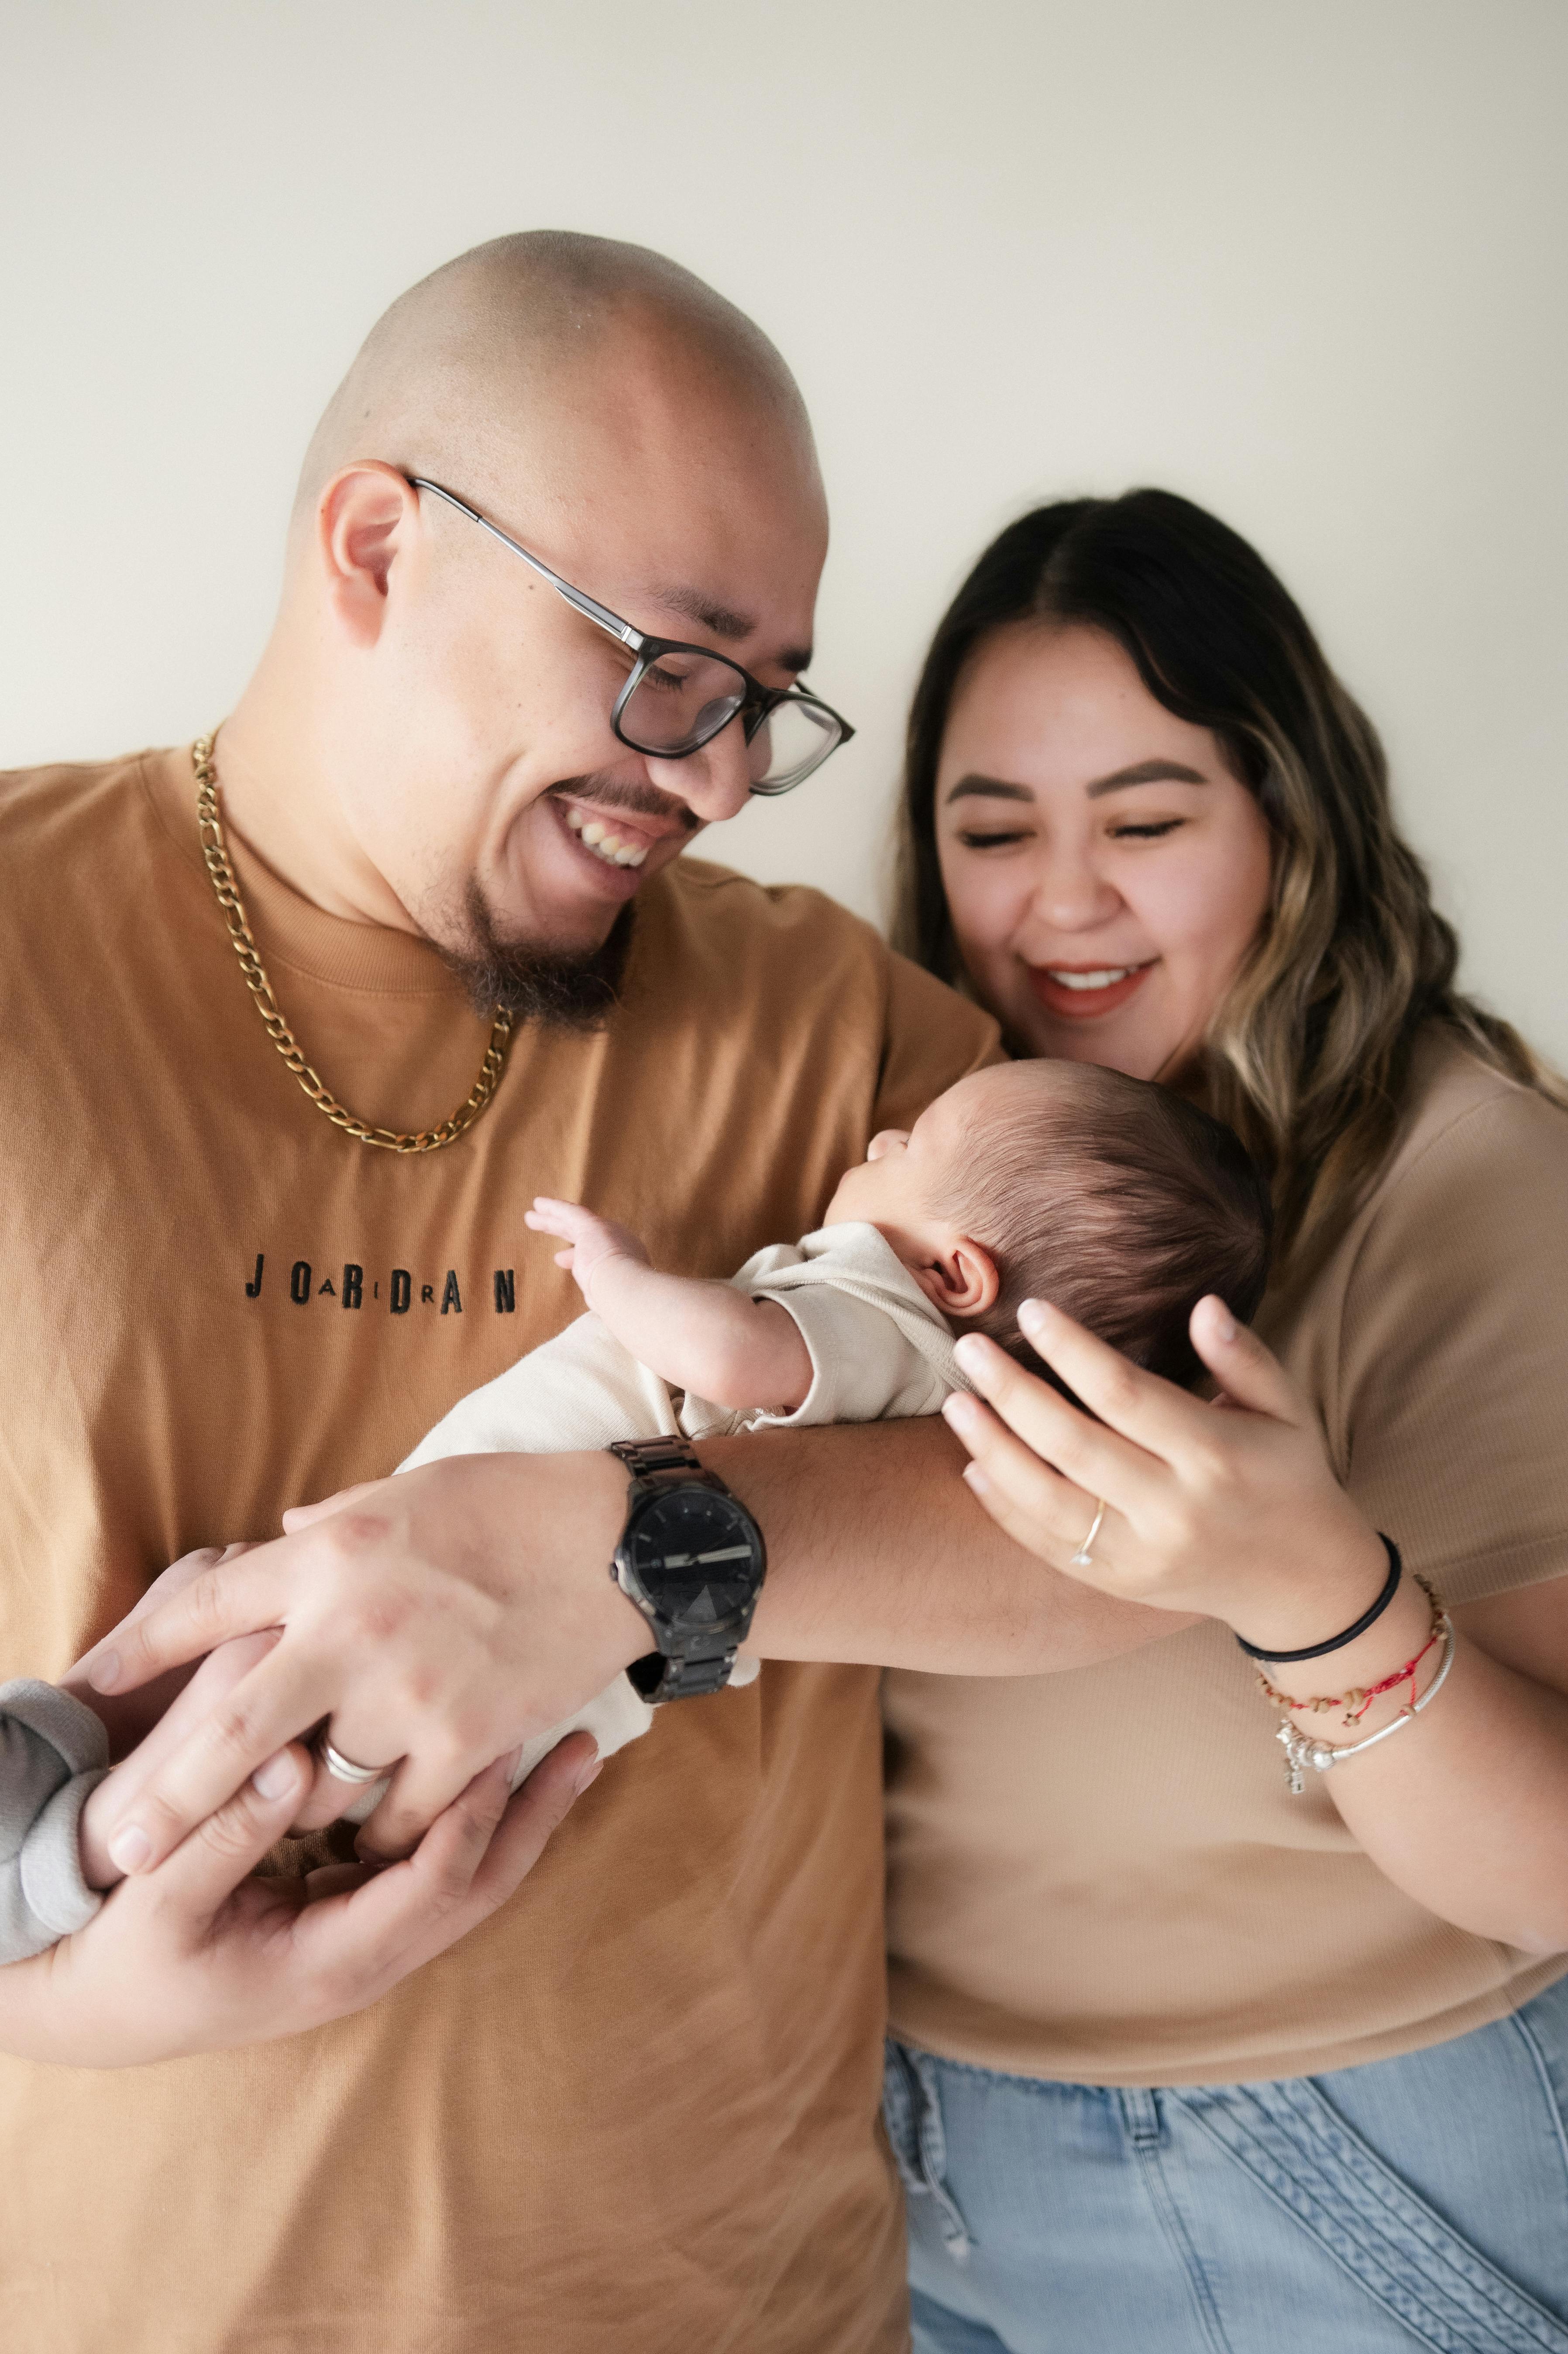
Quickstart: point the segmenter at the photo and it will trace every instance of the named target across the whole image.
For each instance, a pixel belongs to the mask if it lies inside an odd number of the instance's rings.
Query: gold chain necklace
[[[333,1096],[317,1072],[309,1065],[276,1001],[252,935],[228,856],[218,811],[217,770],[213,758],[216,730],[196,740],[193,749],[199,837],[206,864],[249,990],[270,1038],[307,1097],[335,1126],[361,1143],[403,1154],[435,1151],[459,1140],[476,1120],[493,1097],[503,1068],[512,1026],[511,1016],[498,1007],[482,1068],[470,1094],[455,1113],[434,1129],[410,1133],[397,1133],[360,1120]]]

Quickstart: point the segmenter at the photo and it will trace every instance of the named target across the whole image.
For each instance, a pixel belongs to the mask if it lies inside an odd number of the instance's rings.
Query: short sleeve
[[[800,1405],[789,1414],[755,1414],[746,1416],[747,1427],[794,1427],[916,1416],[938,1413],[952,1384],[941,1378],[932,1362],[885,1310],[831,1284],[822,1283],[770,1295],[794,1319],[807,1344],[813,1370],[810,1391]]]
[[[1330,1444],[1352,1495],[1453,1602],[1568,1574],[1568,1117],[1543,1097],[1504,1082],[1446,1127],[1395,1175],[1373,1210],[1355,1253],[1343,1296],[1336,1396],[1325,1400]]]
[[[907,1128],[937,1096],[974,1070],[1005,1059],[996,1022],[972,1002],[902,956],[888,953],[886,1028],[872,1128]]]

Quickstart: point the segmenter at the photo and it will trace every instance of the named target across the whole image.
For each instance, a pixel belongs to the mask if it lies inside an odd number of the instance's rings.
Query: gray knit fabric
[[[83,1880],[79,1850],[79,1819],[86,1797],[109,1769],[108,1738],[102,1723],[91,1710],[52,1685],[31,1680],[20,1680],[0,1686],[0,1965],[27,1958],[86,1925],[103,1901]]]

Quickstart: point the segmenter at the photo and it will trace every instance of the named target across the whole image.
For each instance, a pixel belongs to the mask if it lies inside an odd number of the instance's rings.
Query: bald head
[[[746,718],[758,687],[782,696],[810,662],[814,605],[828,538],[825,502],[803,401],[779,353],[751,321],[678,264],[641,248],[560,231],[498,239],[457,259],[404,294],[375,326],[315,431],[302,475],[277,622],[260,668],[222,735],[220,777],[230,820],[284,874],[331,911],[423,934],[493,1002],[520,974],[518,1005],[564,1003],[537,984],[541,971],[594,988],[630,900],[706,826],[739,813],[775,733]],[[652,697],[679,687],[694,657],[718,654],[752,683],[726,722],[685,751],[652,748],[619,717],[633,666],[645,660]],[[585,592],[660,654],[585,615],[570,592]],[[540,566],[571,588],[557,597]]]
[[[497,239],[448,262],[398,298],[374,326],[314,433],[302,471],[295,515],[308,514],[332,475],[357,459],[381,459],[408,472],[460,478],[471,497],[493,498],[515,479],[519,463],[546,473],[591,411],[636,441],[645,423],[637,411],[669,405],[697,416],[717,408],[785,454],[806,483],[818,481],[810,423],[798,387],[776,347],[747,316],[680,264],[641,246],[560,230],[538,230]]]

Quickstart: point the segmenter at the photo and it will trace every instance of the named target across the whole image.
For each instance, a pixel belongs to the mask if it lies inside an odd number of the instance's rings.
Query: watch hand
[[[738,1545],[698,1553],[667,1553],[662,1556],[662,1565],[666,1570],[734,1560],[751,1559],[751,1548],[747,1545]]]

